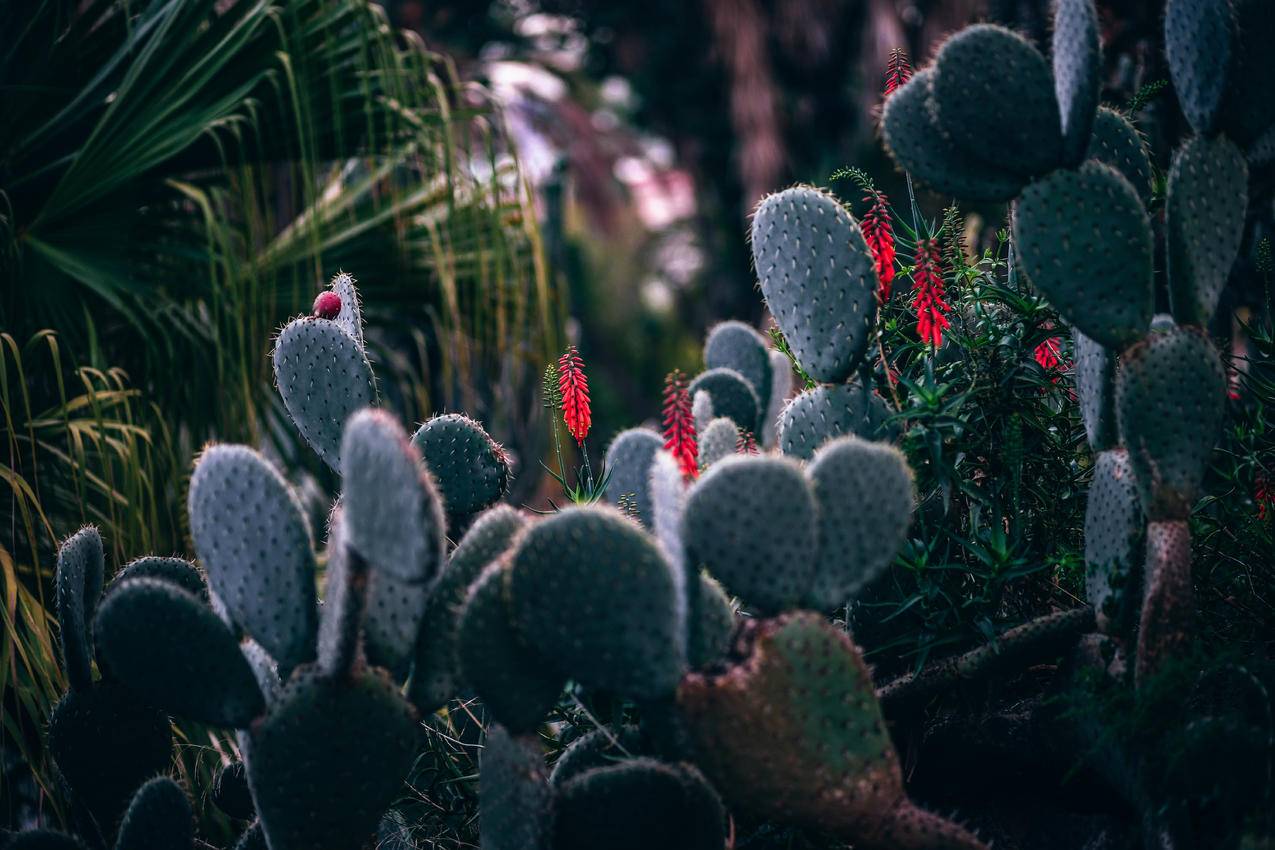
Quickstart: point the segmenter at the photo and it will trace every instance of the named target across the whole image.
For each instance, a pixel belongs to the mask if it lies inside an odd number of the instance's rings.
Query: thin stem
[[[578,445],[582,456],[585,471],[588,491],[592,494],[594,487],[594,481],[591,469],[586,445],[584,440],[581,440]]]

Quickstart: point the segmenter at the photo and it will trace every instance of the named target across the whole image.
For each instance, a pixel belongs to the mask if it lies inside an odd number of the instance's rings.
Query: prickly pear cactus
[[[1226,395],[1226,375],[1218,354],[1204,334],[1192,328],[1175,328],[1155,333],[1124,353],[1117,378],[1116,395],[1120,432],[1129,455],[1144,512],[1151,521],[1186,519],[1198,497],[1213,447],[1220,433]]]
[[[1226,88],[1227,74],[1218,70],[1227,68],[1234,52],[1236,37],[1233,11],[1229,0],[1168,0],[1165,7],[1164,20],[1165,55],[1174,87],[1184,114],[1199,135],[1210,135],[1215,128]]]
[[[412,438],[438,486],[445,504],[448,527],[459,527],[469,518],[500,500],[507,492],[510,474],[509,464],[504,451],[477,422],[462,414],[444,414],[432,418],[421,426]]]
[[[1191,576],[1191,534],[1186,520],[1148,522],[1146,533],[1143,600],[1138,632],[1135,677],[1140,682],[1157,671],[1164,662],[1181,653],[1191,632],[1194,609],[1193,590]]]
[[[706,369],[731,368],[749,382],[762,404],[768,403],[771,395],[772,371],[768,349],[763,337],[750,326],[742,322],[732,320],[719,323],[710,330],[704,346],[704,361]]]
[[[1090,446],[1093,451],[1100,452],[1116,447],[1119,437],[1115,405],[1115,379],[1117,360],[1110,350],[1076,330],[1074,334],[1074,379],[1077,397]]]
[[[1102,58],[1097,14],[1092,0],[1058,0],[1055,11],[1052,51],[1054,89],[1060,113],[1064,164],[1074,167],[1084,159],[1090,143],[1091,131],[1100,99]]]
[[[873,390],[865,391],[862,383],[857,379],[847,384],[821,385],[797,395],[781,412],[778,428],[778,443],[782,453],[808,461],[820,446],[841,435],[855,435],[870,440],[892,440],[898,437],[898,425],[890,421],[893,412],[883,398]]]
[[[843,605],[886,569],[896,556],[910,526],[915,499],[911,471],[902,453],[893,447],[848,435],[822,445],[805,471],[818,509],[817,533],[818,545],[817,568],[806,596],[809,605],[826,611]]]
[[[607,486],[606,497],[610,504],[617,504],[621,496],[632,494],[638,517],[644,526],[651,527],[653,519],[653,509],[649,487],[651,464],[657,452],[661,450],[663,442],[660,436],[650,429],[634,428],[623,431],[614,438],[607,450],[605,457],[605,465],[610,474],[610,480]],[[705,391],[704,398],[709,398]]]
[[[542,753],[538,741],[533,737],[516,737],[499,724],[492,724],[487,729],[484,745],[479,760],[480,829],[483,850],[549,850],[554,813],[554,796],[547,777]]]
[[[695,483],[688,495],[683,520],[683,537],[691,566],[703,565],[728,591],[739,596],[746,607],[765,613],[781,612],[803,599],[815,578],[817,544],[817,516],[813,494],[799,464],[782,457],[740,455],[719,461]]]
[[[798,360],[815,380],[842,383],[852,374],[865,353],[875,320],[878,282],[873,257],[856,222],[836,198],[816,188],[803,186],[785,190],[762,199],[753,217],[751,235],[754,261],[766,302]],[[721,408],[714,393],[714,413],[729,416],[746,429],[756,431],[756,412],[750,422],[741,422],[730,409]]]
[[[692,397],[701,392],[706,392],[711,399],[715,417],[725,417],[734,421],[737,427],[752,431],[756,429],[762,409],[760,399],[752,384],[733,368],[717,367],[700,374],[691,383],[688,389]]]
[[[931,100],[937,122],[947,139],[972,157],[996,167],[1027,176],[1043,174],[1060,164],[1063,140],[1053,82],[1048,62],[1026,39],[1002,27],[984,24],[967,27],[945,41],[934,63]]]
[[[1091,160],[1075,170],[1060,170],[1028,186],[1014,207],[1013,228],[1016,250],[1027,276],[1067,321],[1093,340],[1118,351],[1147,333],[1154,308],[1152,268],[1153,248],[1150,221],[1137,192],[1117,170]],[[1085,210],[1086,226],[1077,229],[1075,219],[1077,209]],[[1102,257],[1101,265],[1095,265],[1094,257]]]
[[[1127,117],[1108,107],[1100,107],[1094,120],[1086,159],[1094,159],[1119,171],[1135,189],[1144,205],[1151,199],[1153,174],[1152,167],[1143,138]]]
[[[511,556],[508,580],[508,599],[518,631],[546,662],[573,679],[637,699],[653,699],[672,693],[686,667],[686,615],[682,577],[675,572],[660,549],[644,531],[613,509],[593,506],[567,509],[532,526],[520,538]]]
[[[726,417],[718,417],[713,419],[698,436],[698,462],[701,470],[707,470],[716,462],[735,454],[739,436],[739,429],[734,420]]]
[[[91,667],[93,656],[92,632],[89,626],[103,586],[104,566],[104,554],[100,535],[95,527],[89,526],[82,529],[64,542],[58,553],[57,574],[57,605],[61,635],[63,665],[69,682],[74,689],[87,689],[92,683]]]
[[[1099,452],[1095,459],[1093,478],[1089,490],[1084,529],[1087,597],[1094,610],[1099,630],[1114,637],[1129,633],[1131,614],[1136,611],[1140,586],[1142,543],[1145,523],[1127,450],[1114,448]]]
[[[689,674],[678,691],[678,701],[695,745],[697,762],[735,808],[826,832],[865,848],[983,848],[983,844],[960,826],[915,807],[905,795],[899,763],[883,721],[870,678],[859,651],[846,634],[813,613],[801,612],[754,624],[748,658],[719,674]]]
[[[155,777],[141,787],[133,797],[120,828],[115,850],[192,850],[194,839],[194,814],[186,794],[176,782],[167,777]]]

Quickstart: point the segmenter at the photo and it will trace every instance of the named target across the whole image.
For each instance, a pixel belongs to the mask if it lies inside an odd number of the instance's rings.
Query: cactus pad
[[[208,589],[204,578],[196,566],[185,559],[174,557],[146,556],[130,561],[115,575],[107,589],[108,593],[127,580],[134,578],[155,578],[170,582],[204,601],[208,601]]]
[[[697,431],[702,431],[714,417],[711,394],[702,390],[692,394],[692,415]]]
[[[911,471],[902,453],[891,446],[846,435],[822,446],[806,470],[818,509],[818,566],[807,599],[816,607],[826,612],[844,604],[892,563],[907,534],[915,501]]]
[[[705,573],[699,573],[700,586],[698,597],[698,614],[689,625],[693,633],[688,643],[690,651],[690,666],[694,669],[700,669],[715,663],[727,654],[736,623],[736,614],[733,606],[719,582]]]
[[[1206,139],[1197,137],[1189,140],[1176,152],[1169,174],[1166,203],[1168,278],[1174,317],[1179,324],[1206,326],[1212,317],[1239,250],[1244,227],[1247,199],[1248,169],[1242,152],[1224,137]]]
[[[870,440],[895,440],[898,436],[898,425],[889,421],[893,413],[883,398],[874,391],[864,392],[862,383],[857,379],[849,384],[824,385],[802,392],[785,407],[779,419],[778,434],[779,447],[784,454],[804,460],[810,459],[823,444],[841,435],[855,435]]]
[[[363,325],[361,315],[361,305],[354,279],[349,273],[341,272],[333,280],[329,289],[340,297],[341,304],[340,311],[333,321],[343,330],[354,339],[360,348],[364,348]]]
[[[1027,179],[976,159],[950,143],[938,127],[930,104],[933,73],[929,68],[915,72],[912,79],[887,99],[882,117],[882,129],[885,143],[892,157],[901,168],[937,192],[972,201],[998,202],[1009,201],[1018,195]]]
[[[555,703],[565,683],[514,631],[508,606],[505,601],[505,586],[507,579],[507,558],[488,567],[470,588],[460,616],[456,642],[462,676],[498,722],[519,733],[536,730]]]
[[[115,850],[191,850],[194,839],[194,814],[186,794],[176,782],[164,775],[150,780],[136,792],[121,824]]]
[[[813,187],[794,187],[763,198],[753,217],[751,235],[754,263],[767,304],[801,366],[818,381],[840,382],[850,376],[864,355],[875,319],[878,282],[874,261],[857,223],[834,196]],[[742,421],[732,408],[721,407],[718,393],[713,392],[715,414],[729,416],[749,430],[756,430],[757,411],[750,420]]]
[[[739,321],[732,320],[719,323],[711,329],[707,337],[704,350],[704,360],[706,368],[711,369],[721,367],[733,369],[750,383],[759,399],[764,403],[770,396],[772,377],[768,348],[763,337],[749,325]]]
[[[446,542],[442,502],[429,471],[421,467],[420,455],[394,417],[380,411],[365,410],[350,417],[342,444],[343,519],[349,545],[364,558],[373,569],[409,584],[424,585],[431,583],[444,562]],[[416,638],[413,630],[401,648],[405,656]]]
[[[498,723],[488,727],[483,748],[479,758],[479,782],[480,830],[483,850],[548,850],[550,831],[554,816],[554,795],[546,775],[543,756],[537,739],[516,737]]]
[[[1203,333],[1186,327],[1151,334],[1146,340],[1125,352],[1117,378],[1116,395],[1120,432],[1129,455],[1144,512],[1151,521],[1185,519],[1196,502],[1214,445],[1220,434],[1226,396],[1226,375],[1217,351]]]
[[[1058,104],[1048,63],[1028,40],[1002,27],[980,23],[962,30],[944,42],[934,62],[930,104],[940,131],[972,157],[1023,176],[1036,176],[1051,170],[1061,162],[1062,144]]]
[[[1194,613],[1194,596],[1191,572],[1191,537],[1188,523],[1184,520],[1148,523],[1145,548],[1144,589],[1139,627],[1135,672],[1136,682],[1141,683],[1149,675],[1154,674],[1166,660],[1180,655],[1188,642]]]
[[[91,667],[93,656],[92,632],[90,625],[103,586],[104,558],[102,541],[98,529],[87,525],[65,541],[58,551],[56,575],[58,620],[60,627],[64,670],[72,689],[86,689],[92,685]]]
[[[984,845],[953,824],[915,808],[904,793],[900,767],[860,652],[845,633],[812,612],[799,612],[753,625],[750,657],[719,675],[687,675],[677,696],[696,747],[700,766],[736,809],[827,832],[862,848],[980,848]]]
[[[814,498],[800,466],[790,459],[772,456],[737,456],[721,461],[699,479],[689,493],[683,520],[683,533],[691,565],[704,565],[731,593],[738,595],[747,608],[765,613],[780,611],[805,597],[815,577],[817,547],[817,518]]]
[[[552,785],[558,786],[592,769],[613,765],[623,758],[649,754],[649,745],[639,726],[625,725],[618,729],[599,727],[583,734],[571,741],[556,760],[549,778]]]
[[[740,373],[728,368],[718,367],[703,372],[690,383],[689,390],[692,396],[703,390],[710,396],[715,417],[726,417],[734,421],[739,428],[755,430],[761,410],[759,397],[753,387]]]
[[[1124,634],[1127,618],[1136,608],[1144,520],[1127,451],[1122,448],[1099,452],[1096,458],[1093,477],[1089,490],[1084,530],[1086,573],[1086,595],[1093,608],[1099,630],[1114,637]]]
[[[735,454],[739,436],[739,429],[734,420],[726,417],[714,418],[698,437],[698,462],[701,470],[706,470],[718,461]]]
[[[1254,153],[1259,141],[1264,135],[1268,141],[1275,138],[1275,99],[1268,96],[1275,88],[1275,53],[1269,46],[1275,43],[1275,5],[1266,0],[1234,0],[1238,50],[1228,74],[1221,122],[1228,136]]]
[[[681,535],[681,518],[684,510],[687,485],[680,465],[668,451],[660,450],[651,463],[649,488],[652,508],[652,532],[677,575],[683,574],[685,567],[685,550]]]
[[[606,490],[607,502],[617,504],[621,496],[632,493],[639,520],[649,528],[653,520],[653,509],[650,491],[650,468],[656,453],[662,449],[663,439],[653,431],[643,428],[632,428],[622,432],[614,438],[606,452],[605,466],[611,476]]]
[[[1075,357],[1074,378],[1078,400],[1089,444],[1093,451],[1100,452],[1114,447],[1119,441],[1114,395],[1115,385],[1116,359],[1107,348],[1083,335],[1080,331],[1074,329],[1073,344]]]
[[[593,506],[567,509],[530,527],[520,538],[512,556],[508,585],[510,604],[519,633],[544,657],[572,679],[636,699],[651,699],[672,693],[685,667],[685,639],[686,615],[679,577],[651,538],[614,509]]]
[[[450,558],[427,600],[415,650],[415,661],[408,693],[409,697],[422,713],[432,712],[460,691],[460,662],[457,654],[459,618],[469,588],[488,565],[500,557],[510,546],[514,537],[527,523],[527,518],[509,505],[498,505],[482,513],[471,525]]]
[[[1184,114],[1198,135],[1208,135],[1214,131],[1228,82],[1226,70],[1232,61],[1236,39],[1234,18],[1229,0],[1168,0],[1165,7],[1164,37],[1166,57],[1172,81]]]
[[[1118,350],[1146,334],[1154,308],[1152,269],[1153,248],[1150,221],[1135,190],[1123,176],[1110,167],[1090,160],[1076,170],[1060,170],[1028,186],[1014,208],[1013,226],[1018,255],[1029,278],[1069,323],[1099,343]]]
[[[346,419],[357,410],[375,404],[376,394],[373,375],[361,343],[336,322],[316,317],[301,317],[289,323],[279,335],[273,355],[275,379],[287,410],[301,434],[321,458],[333,469],[340,468],[340,445]]]
[[[476,421],[460,414],[445,414],[434,417],[422,425],[412,437],[442,494],[449,527],[458,527],[463,520],[499,501],[507,491],[511,471],[504,451]]]
[[[650,848],[675,847],[685,850],[720,850],[725,844],[725,813],[715,791],[695,768],[685,764],[669,765],[650,758],[637,758],[583,772],[558,786],[553,847],[557,850],[646,850]]]
[[[227,626],[199,599],[167,581],[150,578],[133,578],[106,597],[94,623],[103,656],[112,671],[142,698],[174,714],[218,726],[243,728],[264,711],[264,701],[254,675]]]
[[[1144,205],[1150,201],[1152,194],[1152,167],[1142,135],[1124,115],[1108,107],[1100,107],[1094,122],[1086,158],[1095,159],[1119,171],[1135,189]]]
[[[416,717],[395,686],[372,671],[334,678],[323,676],[313,664],[296,670],[265,718],[252,726],[246,760],[250,784],[269,847],[273,850],[345,850],[360,846],[373,833],[382,814],[401,790],[402,781],[412,763],[416,741]]]
[[[244,446],[217,445],[206,450],[198,460],[191,480],[188,503],[192,538],[213,590],[232,619],[267,650],[285,672],[313,657],[317,622],[314,582],[315,567],[310,528],[297,498],[278,472],[256,452]]]
[[[1097,15],[1093,0],[1059,0],[1055,9],[1052,54],[1054,88],[1061,120],[1064,164],[1073,167],[1085,159],[1090,140],[1092,126],[1100,100],[1102,59]]]
[[[240,760],[220,767],[214,777],[211,795],[211,800],[218,810],[230,817],[239,820],[252,820],[255,816],[255,809],[247,779],[246,767]]]
[[[136,696],[120,683],[104,681],[85,689],[69,691],[55,706],[50,717],[48,733],[49,750],[60,774],[70,787],[77,801],[86,807],[103,832],[111,832],[126,808],[131,792],[149,778],[169,768],[172,756],[172,736],[169,719],[162,712],[139,703]]]

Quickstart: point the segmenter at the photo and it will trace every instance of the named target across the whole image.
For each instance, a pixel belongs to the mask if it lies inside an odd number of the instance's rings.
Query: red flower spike
[[[316,298],[313,304],[313,316],[330,320],[334,319],[339,315],[342,305],[340,297],[337,293],[329,290],[320,293]]]
[[[698,452],[696,431],[686,376],[679,370],[675,370],[666,377],[663,404],[664,448],[669,451],[677,461],[685,479],[692,479],[698,476]]]
[[[900,48],[892,48],[885,78],[884,94],[887,98],[908,81],[912,75],[912,69],[906,52]]]
[[[1254,500],[1257,506],[1257,518],[1264,522],[1270,514],[1272,508],[1275,508],[1275,492],[1264,473],[1259,472],[1256,477],[1254,487]]]
[[[896,255],[895,240],[888,204],[888,198],[881,192],[873,190],[870,194],[864,197],[864,201],[871,204],[869,210],[860,220],[860,228],[865,240],[873,255],[880,285],[877,294],[879,303],[884,303],[889,300],[895,273],[895,259]]]
[[[941,262],[941,249],[936,239],[925,239],[918,242],[915,267],[913,271],[914,307],[917,313],[917,333],[921,340],[931,344],[936,348],[942,345],[942,332],[951,325],[946,315],[952,308],[944,299],[945,287]]]
[[[1053,374],[1051,380],[1056,383],[1059,378],[1059,371],[1061,363],[1060,356],[1061,341],[1059,337],[1050,337],[1038,344],[1034,349],[1033,356],[1035,360],[1045,372]]]
[[[575,346],[568,347],[558,361],[558,384],[562,399],[563,419],[568,431],[578,444],[582,444],[587,435],[591,425],[591,413],[587,379],[584,372],[584,363]]]
[[[740,429],[737,439],[736,448],[736,453],[741,454],[748,454],[755,455],[759,453],[754,434],[750,431],[744,429]]]

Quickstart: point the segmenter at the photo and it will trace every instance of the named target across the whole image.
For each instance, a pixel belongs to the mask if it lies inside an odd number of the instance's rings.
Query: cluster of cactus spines
[[[510,478],[509,462],[502,447],[474,420],[462,414],[443,414],[432,418],[421,426],[412,437],[442,495],[449,528],[460,528],[472,517],[498,501],[506,495]]]
[[[723,416],[714,418],[701,433],[698,440],[698,458],[701,471],[706,470],[718,461],[735,454],[738,435],[738,427],[732,419]]]
[[[682,577],[676,574],[661,550],[647,534],[610,507],[590,506],[565,511],[534,524],[520,536],[512,552],[506,587],[511,613],[519,633],[552,668],[577,681],[642,701],[671,694],[686,666],[686,613]]]
[[[887,568],[902,545],[911,522],[915,498],[911,471],[902,453],[891,445],[845,436],[822,445],[806,470],[818,509],[817,536],[818,565],[807,599],[810,606],[829,611],[846,603]]]
[[[738,427],[754,430],[763,411],[760,398],[754,386],[736,370],[724,367],[716,367],[701,373],[692,380],[688,390],[693,398],[699,392],[706,392],[711,399],[715,418],[726,417],[734,421]]]
[[[785,190],[762,199],[752,219],[751,237],[754,262],[765,300],[796,358],[810,376],[819,381],[838,383],[848,380],[864,356],[874,327],[878,282],[874,260],[856,221],[836,198],[818,189],[803,186]],[[732,415],[717,406],[718,396],[714,395],[716,415]],[[738,422],[753,431],[750,423]]]
[[[314,585],[315,562],[310,527],[298,498],[276,469],[256,452],[245,446],[213,445],[200,456],[191,479],[188,500],[191,534],[202,564],[208,573],[211,589],[234,622],[256,640],[279,665],[282,676],[297,665],[312,660],[318,622]],[[261,594],[264,585],[272,592]]]
[[[373,373],[365,351],[361,331],[355,336],[350,332],[359,322],[356,296],[351,282],[338,288],[342,298],[342,310],[335,321],[314,315],[293,319],[279,334],[273,354],[275,380],[287,410],[302,436],[325,462],[334,469],[339,468],[341,439],[346,420],[356,411],[376,403],[377,397]],[[349,310],[349,321],[341,321]],[[347,307],[347,298],[353,306]]]
[[[1168,176],[1166,200],[1167,256],[1167,274],[1173,315],[1179,323],[1204,327],[1209,324],[1240,247],[1247,204],[1248,168],[1241,150],[1224,136],[1213,138],[1192,138],[1176,151]]]
[[[783,453],[804,460],[810,459],[821,445],[842,435],[853,435],[872,440],[895,440],[898,435],[898,425],[891,421],[892,412],[883,398],[857,378],[847,384],[821,385],[796,395],[783,409],[778,420],[778,446]]]
[[[864,848],[984,848],[983,844],[958,825],[917,808],[906,796],[898,759],[885,726],[868,671],[859,651],[846,634],[815,613],[801,612],[759,622],[752,628],[750,659],[721,673],[688,674],[679,689],[678,701],[695,744],[698,764],[731,802],[742,810],[820,830]]]
[[[1097,110],[1085,158],[1099,161],[1117,170],[1128,180],[1145,204],[1150,201],[1153,189],[1153,170],[1144,140],[1139,132],[1123,114],[1109,107],[1103,106]]]
[[[429,711],[441,706],[461,690],[459,647],[460,612],[465,602],[467,592],[486,567],[508,550],[515,536],[527,523],[525,516],[507,505],[496,505],[477,517],[452,553],[424,605],[415,654],[415,662],[408,688],[409,699],[422,711]]]
[[[103,662],[98,665],[104,677],[92,680],[94,652],[92,620],[102,596],[105,567],[102,540],[96,528],[88,525],[67,539],[60,548],[57,561],[56,584],[64,670],[71,689],[53,707],[48,728],[48,747],[59,774],[68,788],[85,832],[105,839],[113,834],[134,790],[147,779],[168,768],[172,751],[172,734],[167,716],[141,702],[133,691],[123,686]]]
[[[719,323],[710,329],[705,342],[703,356],[706,369],[725,368],[733,369],[749,382],[761,403],[768,403],[771,396],[772,372],[768,348],[763,337],[749,325],[735,319]]]
[[[1096,10],[1090,0],[1059,0],[1054,25],[1052,57],[1055,96],[1058,104],[1062,137],[1062,162],[1070,167],[1086,159],[1101,91],[1101,50]]]
[[[638,518],[643,525],[650,528],[652,524],[653,511],[650,490],[650,471],[654,457],[663,447],[663,441],[659,434],[647,428],[632,428],[621,432],[612,440],[605,454],[605,466],[611,477],[606,491],[608,501],[615,505],[620,495],[631,494],[636,507]],[[698,451],[703,452],[702,441]]]
[[[1145,334],[1154,311],[1153,240],[1150,220],[1137,192],[1119,172],[1109,166],[1090,160],[1074,170],[1061,169],[1027,186],[1014,207],[1013,224],[1016,251],[1026,275],[1069,323],[1100,344],[1119,350]],[[1086,227],[1076,227],[1077,209],[1084,209]]]
[[[690,564],[702,565],[748,608],[771,615],[801,603],[811,586],[817,564],[817,509],[811,489],[799,463],[780,456],[734,455],[715,464],[690,488],[683,518],[683,537]]]

